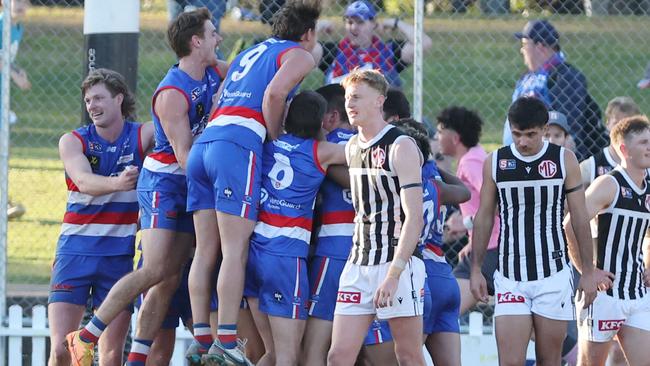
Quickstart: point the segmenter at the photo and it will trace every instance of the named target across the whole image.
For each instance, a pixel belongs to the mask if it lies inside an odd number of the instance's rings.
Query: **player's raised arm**
[[[268,137],[272,140],[276,139],[280,132],[286,106],[286,99],[292,89],[303,80],[303,79],[315,66],[313,58],[309,52],[301,48],[296,48],[287,52],[282,57],[281,61],[282,65],[271,81],[265,91],[262,106],[262,110],[266,126]],[[313,34],[313,30],[309,32]]]
[[[178,163],[185,170],[187,156],[192,144],[192,134],[190,128],[188,113],[188,102],[184,95],[180,92],[174,89],[165,89],[156,96],[154,108],[156,115],[160,118],[161,124],[165,134],[171,145]]]

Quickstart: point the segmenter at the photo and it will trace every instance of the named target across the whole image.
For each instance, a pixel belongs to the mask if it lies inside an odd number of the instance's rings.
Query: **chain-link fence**
[[[517,81],[526,70],[519,40],[514,37],[529,19],[548,18],[559,32],[562,56],[585,75],[588,92],[595,102],[588,105],[573,98],[583,79],[570,80],[549,78],[561,92],[541,95],[552,105],[566,108],[577,144],[581,148],[597,135],[600,113],[611,98],[624,95],[631,96],[643,110],[650,103],[650,93],[637,87],[649,60],[650,38],[650,0],[434,0],[425,2],[424,32],[430,39],[430,47],[424,53],[423,79],[424,83],[423,111],[425,121],[433,121],[440,110],[451,105],[462,105],[478,111],[485,122],[481,141],[489,151],[501,144],[505,117]],[[66,200],[66,188],[57,149],[58,138],[64,133],[80,125],[81,103],[79,85],[83,77],[83,9],[81,0],[32,0],[32,6],[21,21],[23,36],[14,65],[25,73],[32,86],[12,84],[11,107],[17,119],[11,127],[9,194],[16,216],[9,224],[8,269],[9,296],[20,294],[24,306],[45,300],[52,262]],[[164,38],[169,14],[166,0],[142,0],[141,5],[137,94],[137,110],[140,121],[150,120],[149,107],[152,91],[175,59]],[[279,5],[278,0],[246,1],[210,0],[214,14],[222,14],[219,26],[224,39],[220,52],[227,58],[245,45],[268,34],[269,26],[264,23]],[[394,19],[412,24],[414,2],[397,0],[380,0],[375,2],[379,9],[376,33],[383,41],[396,40],[394,50],[403,61],[410,61],[406,46],[411,36]],[[323,19],[332,23],[319,34],[321,42],[332,42],[336,46],[346,33],[343,16],[347,1],[322,1]],[[303,83],[302,89],[314,89],[322,85],[326,75],[317,68]],[[407,96],[412,97],[412,68],[406,65],[399,76]],[[201,0],[169,1],[180,8],[200,4]],[[453,262],[462,243],[449,246],[448,255]],[[589,107],[600,107],[591,113],[584,113]],[[27,296],[31,288],[38,296]],[[19,204],[26,210],[21,216]]]

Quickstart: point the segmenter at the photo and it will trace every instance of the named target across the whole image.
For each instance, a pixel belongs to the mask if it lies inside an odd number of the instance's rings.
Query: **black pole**
[[[107,68],[117,71],[125,77],[127,84],[134,94],[136,90],[137,78],[139,24],[140,0],[86,0],[84,8],[84,66],[82,79],[86,77],[89,72],[97,68]],[[82,99],[82,125],[90,122]]]

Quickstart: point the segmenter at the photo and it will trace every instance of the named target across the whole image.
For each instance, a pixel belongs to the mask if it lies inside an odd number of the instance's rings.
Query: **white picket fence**
[[[9,308],[7,326],[0,326],[0,365],[4,366],[4,359],[8,360],[8,366],[23,366],[23,338],[31,338],[31,366],[45,366],[47,358],[46,349],[46,338],[50,336],[47,324],[46,307],[42,305],[33,306],[31,317],[27,314],[23,314],[23,308],[18,305],[14,305]],[[490,329],[485,329],[481,313],[476,312],[470,314],[468,333],[461,335],[462,359],[462,365],[481,366],[496,366],[498,363],[496,347],[496,341]],[[191,342],[192,336],[181,324],[177,329],[173,355],[170,365],[177,366],[187,365],[184,356],[184,352]],[[528,349],[528,358],[534,358],[534,349],[531,344]],[[135,329],[135,314],[132,320],[133,329]],[[430,360],[427,355],[428,365],[432,365]],[[6,336],[8,340],[6,344],[4,341]]]

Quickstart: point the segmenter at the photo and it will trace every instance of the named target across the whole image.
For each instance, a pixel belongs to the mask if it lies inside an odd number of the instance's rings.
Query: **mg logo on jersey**
[[[375,167],[380,167],[384,164],[386,156],[384,149],[380,147],[378,147],[372,150],[372,162]]]
[[[510,292],[505,292],[507,293],[498,293],[497,296],[497,302],[500,303],[522,303],[526,302],[524,297],[520,295],[516,295]]]
[[[622,319],[618,320],[599,320],[598,323],[598,327],[599,331],[612,331],[619,330],[622,324],[624,323],[625,319]]]
[[[360,292],[347,292],[339,291],[337,295],[337,302],[346,303],[352,303],[359,304],[361,299],[360,296]]]
[[[555,162],[548,160],[543,160],[538,166],[538,171],[541,176],[545,178],[550,178],[554,176],[557,172],[557,166]]]

